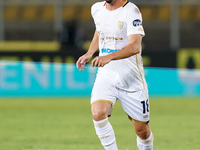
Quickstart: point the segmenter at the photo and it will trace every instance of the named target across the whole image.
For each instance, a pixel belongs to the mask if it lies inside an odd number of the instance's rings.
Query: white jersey
[[[134,34],[140,34],[143,36],[145,35],[142,24],[142,17],[140,12],[136,5],[130,2],[126,1],[123,6],[113,11],[107,10],[106,5],[106,1],[102,2],[98,2],[93,5],[91,9],[92,16],[94,20],[97,31],[99,35],[99,55],[102,56],[107,55],[114,52],[119,50],[129,44],[128,36]],[[117,60],[113,60],[104,66],[99,68],[97,78],[99,74],[105,75],[105,80],[111,80],[114,85],[119,88],[128,91],[135,91],[143,89],[147,86],[144,76],[144,72],[141,54],[141,48],[140,53],[136,55],[123,59]]]

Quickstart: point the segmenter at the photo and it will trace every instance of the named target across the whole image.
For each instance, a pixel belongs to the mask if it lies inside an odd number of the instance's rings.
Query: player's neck
[[[122,6],[123,6],[123,4],[128,0],[117,0],[113,3],[107,3],[106,6],[107,10],[112,11],[117,9]]]

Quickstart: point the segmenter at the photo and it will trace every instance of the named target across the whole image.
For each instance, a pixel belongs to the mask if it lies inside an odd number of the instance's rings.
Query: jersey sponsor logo
[[[124,22],[120,21],[119,20],[117,24],[120,30],[121,29],[122,29],[124,25]]]
[[[121,50],[119,49],[114,49],[106,48],[102,48],[101,51],[103,53],[111,53]]]
[[[101,44],[105,43],[104,44],[108,42],[116,41],[120,41],[120,42],[124,40],[123,37],[119,37],[109,36],[105,36],[105,34],[103,32],[99,31],[97,31],[99,36],[99,40]]]
[[[100,39],[100,41],[104,41],[105,38],[103,37],[99,37]]]
[[[116,40],[114,41],[123,41],[123,38],[121,37],[112,37],[108,36],[104,37],[105,36],[100,36],[99,38],[102,44],[103,40],[104,41],[104,43],[108,42],[112,40],[112,41]]]
[[[137,19],[133,21],[133,26],[137,27],[138,26],[142,25],[142,24],[141,20]]]
[[[113,40],[120,41],[118,40],[123,40],[123,38],[117,37],[112,37],[106,36],[107,41],[108,39]]]

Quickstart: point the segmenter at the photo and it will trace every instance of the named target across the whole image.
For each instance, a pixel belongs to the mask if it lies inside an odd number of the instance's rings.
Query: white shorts
[[[99,101],[105,101],[112,104],[112,105],[113,106],[119,98],[120,101],[123,109],[128,116],[130,120],[134,119],[133,120],[144,123],[148,123],[149,121],[149,102],[148,89],[146,88],[138,91],[130,92],[125,91],[116,87],[112,84],[112,82],[106,80],[102,80],[98,79],[100,80],[96,80],[92,91],[91,100],[91,104],[92,104]],[[109,117],[110,116],[112,111],[112,107],[109,113]]]

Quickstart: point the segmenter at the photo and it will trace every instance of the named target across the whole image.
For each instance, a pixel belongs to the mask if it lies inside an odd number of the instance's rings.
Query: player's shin
[[[95,129],[96,130],[96,134],[97,134],[100,140],[102,145],[104,146],[105,150],[118,150],[116,143],[116,141],[114,131],[109,121],[108,122],[108,118],[106,118],[106,119],[98,121],[93,120]]]
[[[153,142],[154,138],[152,132],[151,132],[149,137],[146,139],[140,139],[137,135],[137,145],[139,149],[140,150],[153,150]]]

